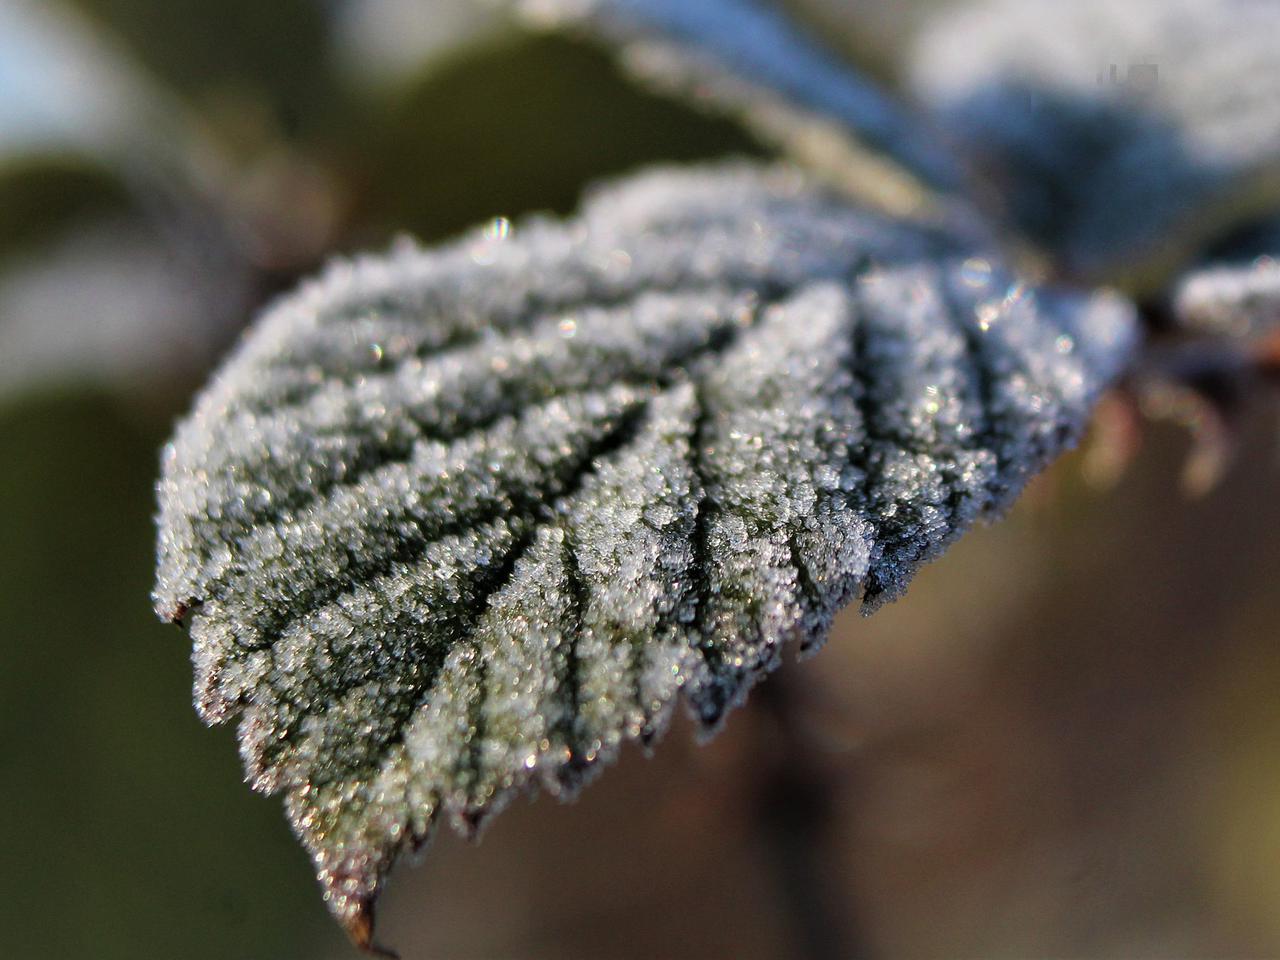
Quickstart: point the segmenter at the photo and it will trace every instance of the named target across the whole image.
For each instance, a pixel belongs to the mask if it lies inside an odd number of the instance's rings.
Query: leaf
[[[1215,264],[1191,271],[1179,281],[1174,298],[1174,314],[1180,326],[1189,331],[1228,337],[1254,337],[1280,328],[1280,263],[1269,257],[1262,257],[1253,265],[1242,266]]]
[[[88,219],[120,214],[129,208],[126,185],[110,171],[81,156],[55,153],[12,156],[0,154],[0,264],[10,257],[37,249],[69,228]]]
[[[0,52],[0,156],[7,162],[13,154],[75,151],[97,155],[120,150],[130,137],[142,133],[136,115],[151,112],[155,105],[153,91],[131,63],[103,42],[83,21],[58,4],[0,3],[0,34],[6,38]],[[68,72],[66,63],[74,63],[77,69]]]
[[[1180,330],[1193,334],[1250,341],[1280,328],[1280,219],[1249,226],[1217,247],[1200,262],[1183,273],[1174,286],[1171,301],[1171,317]]]
[[[274,0],[268,4],[251,0],[223,0],[215,5],[198,0],[62,0],[57,5],[80,12],[85,19],[98,24],[159,83],[174,90],[195,108],[219,107],[219,102],[232,97],[241,111],[257,109],[291,133],[312,132],[327,125],[342,102],[338,94],[331,45],[335,26],[330,17],[340,6],[306,0]]]
[[[1008,200],[1013,221],[1056,254],[1067,273],[1082,277],[1118,279],[1135,289],[1154,289],[1211,242],[1280,205],[1280,4],[1255,0],[1075,0],[981,0],[938,17],[917,44],[912,60],[913,85]]]
[[[950,189],[960,181],[953,159],[915,118],[804,31],[768,0],[611,0],[509,0],[532,22],[583,26],[622,46],[624,64],[654,85],[743,118],[757,134],[833,174],[842,166],[857,166],[859,175],[845,178],[863,185],[871,177],[887,192],[915,195],[919,187],[901,179],[900,173],[863,155],[856,141],[888,155],[928,185]]]
[[[1135,336],[1130,308],[1120,299],[1032,290],[952,237],[850,207],[789,171],[738,167],[650,173],[597,194],[572,222],[533,220],[512,232],[505,220],[435,253],[409,247],[339,265],[267,313],[205,392],[164,453],[156,609],[165,620],[191,619],[198,712],[212,723],[240,714],[241,754],[256,789],[283,792],[292,825],[312,856],[331,909],[359,944],[370,944],[373,903],[398,852],[422,844],[441,818],[468,832],[525,785],[567,796],[628,740],[652,741],[681,697],[709,730],[779,658],[784,644],[817,647],[837,610],[861,593],[867,611],[900,594],[912,574],[976,520],[1000,512],[1034,473],[1078,436],[1097,393],[1124,363]]]
[[[424,16],[421,4],[414,0],[348,0],[334,11],[335,55],[344,74],[364,87],[390,88],[404,83],[430,63],[476,43],[497,28],[499,17],[473,0],[434,0],[430,17]]]
[[[207,248],[196,249],[128,216],[86,217],[48,240],[37,250],[0,258],[0,402],[24,391],[91,385],[144,393],[206,367],[234,337],[253,292],[235,263]]]
[[[387,233],[402,231],[431,239],[450,237],[497,210],[513,216],[532,210],[568,213],[575,209],[583,184],[636,169],[648,163],[701,161],[726,155],[741,156],[761,149],[739,126],[723,118],[710,118],[631,84],[605,52],[556,34],[504,31],[494,39],[439,62],[415,81],[399,89],[380,112],[371,112],[367,129],[356,139],[351,164],[361,164],[367,184],[366,216]]]
[[[95,26],[64,3],[0,3],[0,34],[6,41],[0,48],[0,161],[11,163],[25,155],[76,155],[129,181],[162,182],[172,188],[189,160],[187,152],[207,145],[207,136],[186,116],[170,91],[160,85]]]

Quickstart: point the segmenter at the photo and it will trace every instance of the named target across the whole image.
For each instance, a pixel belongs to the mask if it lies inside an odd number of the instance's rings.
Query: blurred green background
[[[0,955],[25,960],[344,958],[354,955],[329,920],[277,804],[244,787],[231,731],[202,729],[190,707],[187,640],[150,614],[153,490],[160,445],[219,355],[258,307],[334,254],[384,245],[403,232],[430,242],[497,215],[571,210],[585,184],[649,163],[760,152],[739,130],[633,88],[600,52],[572,41],[522,35],[467,0],[0,0],[0,846]],[[1280,956],[1280,589],[1280,505],[1271,422],[1258,416],[1242,462],[1208,498],[1185,501],[1176,483],[1186,437],[1157,428],[1118,487],[1103,493],[1086,485],[1077,455],[1041,478],[1006,523],[974,533],[920,577],[909,597],[868,621],[846,613],[825,653],[784,673],[800,719],[787,741],[768,708],[748,706],[705,748],[680,723],[652,759],[632,751],[575,805],[517,804],[474,846],[442,834],[418,869],[402,866],[381,911],[382,938],[413,958],[798,957],[804,926],[772,833],[789,811],[769,806],[762,784],[781,747],[800,736],[824,801],[812,818],[817,859],[810,878],[839,929],[815,951],[860,950],[872,956]],[[920,5],[810,0],[793,5],[885,81]]]

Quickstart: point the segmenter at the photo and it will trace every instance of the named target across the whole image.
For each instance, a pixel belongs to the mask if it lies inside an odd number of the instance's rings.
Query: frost
[[[1126,360],[1135,335],[1130,308],[1117,298],[1028,289],[991,257],[949,236],[851,207],[788,170],[736,167],[648,174],[597,193],[575,221],[500,222],[436,252],[408,248],[339,264],[268,312],[209,386],[164,453],[156,608],[165,619],[191,618],[198,712],[211,723],[239,715],[242,756],[256,789],[284,792],[291,823],[312,856],[331,909],[360,944],[370,944],[373,903],[398,852],[424,843],[440,819],[469,832],[525,785],[569,795],[627,740],[652,741],[680,698],[711,729],[790,644],[820,645],[836,610],[861,595],[867,611],[902,592],[914,571],[975,522],[1008,506],[1027,479],[1077,437],[1100,390]]]
[[[953,187],[960,179],[952,159],[914,117],[801,29],[772,2],[760,0],[508,0],[534,22],[584,26],[623,46],[624,62],[643,77],[668,90],[683,93],[697,103],[715,105],[746,120],[758,134],[818,163],[840,137],[850,137],[889,156],[934,186]]]
[[[1175,294],[1174,313],[1180,325],[1187,330],[1221,336],[1238,337],[1254,336],[1280,327],[1280,263],[1268,256],[1249,266],[1216,265],[1192,271],[1180,281]]]
[[[1253,225],[1213,251],[1205,260],[1188,270],[1174,285],[1171,315],[1179,328],[1190,333],[1221,337],[1246,339],[1264,335],[1280,327],[1280,219]]]
[[[911,60],[914,85],[1006,199],[1015,222],[1058,254],[1069,272],[1087,276],[1123,276],[1135,285],[1152,286],[1235,225],[1280,206],[1280,4],[1267,0],[983,0],[939,16],[918,43]]]

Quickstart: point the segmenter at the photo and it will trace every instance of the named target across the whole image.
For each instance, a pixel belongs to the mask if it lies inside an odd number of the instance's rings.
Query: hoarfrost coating
[[[437,252],[408,247],[339,264],[268,311],[206,390],[164,453],[156,610],[167,619],[191,618],[198,711],[211,723],[240,715],[241,754],[257,789],[284,792],[291,822],[312,856],[331,908],[359,943],[370,943],[373,904],[397,852],[422,843],[440,818],[469,831],[525,784],[568,793],[625,741],[659,735],[679,698],[711,729],[790,643],[819,645],[836,611],[862,593],[865,610],[900,594],[914,572],[973,523],[1006,507],[1030,477],[1079,436],[1098,393],[1126,362],[1135,337],[1131,308],[1118,298],[1035,290],[956,238],[850,207],[788,170],[733,166],[697,171],[656,171],[597,193],[576,220],[497,223]]]
[[[993,181],[1016,225],[1047,246],[1072,274],[1096,278],[1138,273],[1157,286],[1171,273],[1236,227],[1280,210],[1280,4],[1267,0],[1087,0],[977,0],[940,13],[915,45],[910,70],[915,88],[974,163]]]

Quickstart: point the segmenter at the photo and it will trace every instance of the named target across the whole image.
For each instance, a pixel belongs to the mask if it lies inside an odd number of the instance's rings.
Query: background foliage
[[[7,953],[18,958],[207,957],[280,960],[350,955],[331,927],[277,806],[244,790],[230,733],[203,730],[190,708],[186,638],[155,623],[149,608],[156,452],[213,360],[258,305],[334,252],[385,244],[400,231],[431,241],[498,214],[571,209],[584,183],[646,163],[757,151],[737,130],[632,88],[598,51],[566,41],[518,36],[455,0],[436,0],[427,24],[410,0],[171,3],[156,0],[0,1],[0,506],[0,846],[9,856],[0,891]],[[909,595],[868,622],[846,613],[821,660],[789,670],[829,805],[819,875],[846,927],[819,950],[859,944],[875,955],[1264,955],[1280,952],[1279,655],[1275,649],[1280,517],[1267,423],[1256,423],[1245,461],[1206,499],[1184,503],[1175,480],[1185,438],[1156,430],[1132,470],[1104,497],[1086,483],[1087,456],[1069,459],[1041,480],[1006,524],[967,537]],[[793,956],[797,936],[770,830],[785,829],[752,772],[761,752],[786,748],[768,710],[749,708],[710,747],[696,748],[680,727],[652,761],[632,753],[575,806],[517,804],[474,849],[443,835],[424,870],[401,872],[383,906],[382,935],[410,957]],[[818,21],[862,24],[857,35],[831,37],[890,76],[893,44],[911,25],[850,0],[811,0],[796,5]]]

